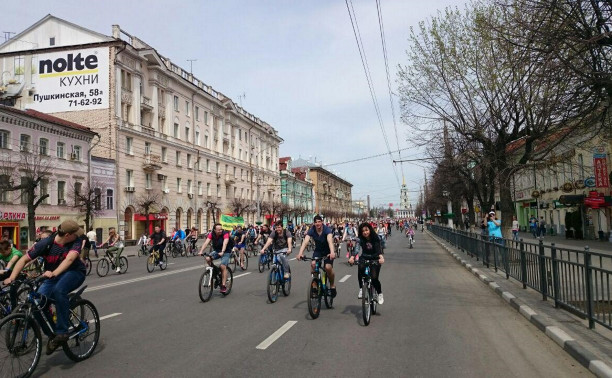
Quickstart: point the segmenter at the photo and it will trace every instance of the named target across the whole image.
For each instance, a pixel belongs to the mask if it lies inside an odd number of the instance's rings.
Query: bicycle
[[[272,253],[271,249],[269,249],[262,255],[260,255],[258,265],[258,269],[260,273],[263,273],[266,267],[266,265],[269,270],[270,268],[270,264],[272,260]]]
[[[99,277],[103,277],[109,273],[110,267],[112,270],[116,270],[117,266],[115,264],[116,255],[112,252],[106,250],[104,256],[98,260],[96,271]],[[128,266],[128,259],[124,256],[119,256],[119,265],[120,271],[117,273],[124,274],[127,272]],[[123,247],[114,253],[119,254],[123,251]]]
[[[149,255],[149,252],[146,245],[143,243],[141,243],[137,253],[138,257],[147,256]]]
[[[284,270],[283,266],[278,257],[278,253],[274,253],[273,263],[268,277],[267,284],[267,294],[271,304],[277,302],[278,295],[282,287],[282,291],[285,297],[289,296],[291,288],[291,278],[284,279]]]
[[[332,308],[333,304],[333,298],[331,294],[330,289],[328,286],[328,279],[324,269],[321,268],[321,262],[328,257],[317,257],[309,258],[304,256],[303,261],[315,261],[315,266],[312,274],[311,275],[312,279],[307,294],[308,299],[307,300],[309,313],[312,319],[316,319],[320,316],[321,302],[321,298],[323,297],[327,309]]]
[[[252,253],[254,257],[255,256],[259,253],[258,252],[255,246],[254,241],[253,239],[249,237],[246,242],[245,250],[247,254],[250,253]]]
[[[164,271],[167,267],[167,256],[163,249],[160,251],[150,251],[147,260],[147,270],[149,273],[153,272],[156,266],[159,266],[160,270]],[[156,262],[161,261],[161,264]],[[159,257],[161,253],[161,258]]]
[[[196,246],[197,240],[198,239],[194,240],[189,240],[186,244],[186,249],[185,256],[188,257],[190,256],[188,255],[196,256],[198,252],[197,245]]]
[[[5,361],[0,361],[0,376],[12,376],[28,377],[33,373],[39,361],[42,347],[42,332],[51,339],[56,336],[54,322],[54,301],[35,291],[46,277],[41,276],[31,281],[32,287],[20,312],[11,314],[0,321],[0,350],[6,351],[0,357]],[[67,357],[76,362],[83,361],[92,355],[98,343],[100,332],[100,321],[97,309],[89,300],[83,299],[81,295],[86,287],[84,286],[69,295],[69,321],[68,340],[61,345]]]
[[[209,266],[206,266],[205,270],[201,276],[199,281],[199,285],[198,289],[200,298],[202,302],[206,302],[210,300],[214,288],[220,288],[222,280],[222,273],[220,267],[215,265],[213,260]],[[227,278],[225,284],[227,291],[221,294],[225,297],[230,294],[233,283],[233,274],[232,269],[228,266],[226,266],[227,272]],[[207,253],[202,256],[209,256],[209,254]]]
[[[185,252],[183,245],[183,244],[180,239],[175,239],[175,240],[171,242],[168,246],[169,249],[168,254],[169,254],[174,258],[178,257],[179,255],[183,255]]]
[[[242,265],[245,267],[243,268],[240,263],[240,255],[239,250],[235,247],[233,247],[231,252],[229,265],[233,265],[233,270],[237,272],[237,267],[239,267],[240,265],[241,270],[244,271],[248,268],[248,254],[246,251],[242,254],[243,258]]]
[[[409,248],[412,249],[413,247],[413,241],[414,243],[412,235],[409,235]]]
[[[17,284],[4,286],[0,291],[0,319],[5,317],[18,310],[19,306],[24,303],[30,290],[30,287],[21,287],[21,284],[26,282],[27,276],[23,271],[16,280]],[[8,271],[0,277],[2,280],[6,278],[10,275]]]
[[[363,260],[359,264],[365,265],[364,275],[362,279],[362,314],[365,326],[368,326],[370,322],[372,314],[376,314],[377,308],[377,294],[371,280],[372,279],[370,269],[373,266],[379,265],[379,262],[374,260],[365,260],[361,259]]]

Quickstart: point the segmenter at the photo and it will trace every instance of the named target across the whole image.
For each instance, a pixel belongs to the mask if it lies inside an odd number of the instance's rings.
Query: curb
[[[538,314],[530,307],[525,304],[521,303],[519,298],[507,291],[503,291],[501,287],[492,279],[483,274],[482,272],[463,259],[458,253],[454,251],[435,235],[429,233],[432,238],[462,265],[496,293],[532,324],[536,326],[540,331],[544,333],[579,363],[600,378],[612,378],[612,368],[607,364],[585,348],[558,326],[553,324],[544,316]]]

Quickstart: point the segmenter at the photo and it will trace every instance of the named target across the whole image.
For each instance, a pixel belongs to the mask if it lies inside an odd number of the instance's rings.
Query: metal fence
[[[555,307],[564,309],[584,319],[588,319],[590,328],[594,328],[596,323],[612,330],[612,256],[607,254],[591,252],[587,246],[583,250],[560,248],[553,243],[545,246],[542,241],[534,243],[504,239],[491,240],[488,236],[481,235],[430,224],[427,228],[435,235],[442,238],[459,249],[480,261],[486,266],[504,272],[507,278],[511,277],[523,283],[523,289],[529,287],[541,293],[543,300],[554,299]]]

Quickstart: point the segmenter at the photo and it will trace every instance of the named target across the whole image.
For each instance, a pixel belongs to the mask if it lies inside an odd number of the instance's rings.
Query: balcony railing
[[[149,154],[145,154],[144,156],[143,169],[146,171],[153,171],[158,170],[162,168],[161,162],[161,158],[159,155]]]
[[[145,96],[141,96],[141,108],[142,108],[149,111],[153,109],[153,104],[150,98]]]

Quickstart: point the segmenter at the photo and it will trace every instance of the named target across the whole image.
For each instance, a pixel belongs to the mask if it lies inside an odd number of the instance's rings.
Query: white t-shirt
[[[517,220],[513,220],[512,225],[512,230],[514,231],[518,231],[519,229],[519,222]]]
[[[89,241],[92,242],[96,242],[96,233],[93,229],[86,234],[86,235]]]

